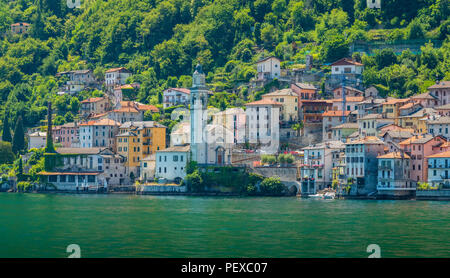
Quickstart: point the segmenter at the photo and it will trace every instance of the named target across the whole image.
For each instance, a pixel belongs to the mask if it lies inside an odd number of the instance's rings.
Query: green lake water
[[[450,202],[414,201],[332,200],[316,200],[295,198],[229,198],[207,197],[115,195],[39,194],[22,194],[0,193],[0,257],[67,257],[66,246],[77,243],[81,249],[81,257],[302,257],[369,257],[366,249],[369,244],[378,244],[381,249],[381,257],[450,257]]]

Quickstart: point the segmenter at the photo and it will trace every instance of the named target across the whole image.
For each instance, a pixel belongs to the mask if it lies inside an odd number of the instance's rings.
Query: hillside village
[[[76,10],[59,1],[38,0],[0,2],[0,80],[1,124],[0,159],[1,191],[130,192],[156,194],[316,195],[331,191],[348,198],[450,198],[448,170],[448,127],[450,116],[449,34],[448,1],[412,1],[409,7],[401,1],[337,1],[268,0],[248,1],[237,0],[191,1],[86,1]]]
[[[256,62],[257,75],[247,84],[250,88],[263,86],[278,79],[287,83],[284,89],[273,89],[259,100],[246,103],[244,107],[219,110],[208,107],[208,100],[212,95],[207,86],[202,66],[198,64],[192,77],[193,83],[190,88],[169,88],[163,92],[163,109],[177,108],[171,111],[172,119],[178,119],[178,124],[170,130],[159,122],[146,120],[150,114],[163,112],[155,106],[124,99],[123,90],[139,87],[139,83],[127,84],[126,80],[133,74],[124,67],[106,70],[103,84],[95,79],[91,70],[61,72],[56,75],[67,80],[59,94],[76,94],[83,90],[104,89],[104,96],[83,99],[77,121],[52,126],[52,109],[50,103],[47,126],[51,129],[36,128],[28,130],[28,153],[21,156],[25,164],[35,150],[45,148],[46,163],[45,170],[39,173],[40,179],[60,191],[108,191],[127,190],[152,193],[181,193],[191,191],[192,166],[222,175],[221,169],[252,173],[263,178],[277,177],[286,186],[285,191],[305,196],[332,189],[344,196],[395,198],[414,197],[417,190],[429,189],[442,190],[450,188],[450,145],[448,141],[450,120],[450,81],[437,81],[425,93],[402,99],[381,97],[375,86],[364,87],[357,82],[364,70],[364,65],[350,58],[343,58],[331,64],[331,74],[326,83],[330,94],[322,95],[313,83],[297,82],[300,75],[281,70],[279,58],[271,56]]]

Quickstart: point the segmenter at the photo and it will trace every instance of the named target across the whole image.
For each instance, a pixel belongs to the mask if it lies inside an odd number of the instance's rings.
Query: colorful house
[[[262,100],[271,100],[282,104],[280,114],[280,120],[284,122],[292,122],[298,120],[298,95],[291,90],[293,89],[281,89],[283,90],[278,90],[274,92],[262,95]]]
[[[378,161],[378,179],[377,188],[379,197],[396,198],[408,197],[414,194],[416,188],[415,183],[411,180],[410,165],[410,157],[403,152],[399,151],[395,152],[391,152],[377,157]]]
[[[427,156],[428,162],[428,184],[434,187],[439,187],[443,188],[448,189],[450,188],[450,151],[447,151]]]
[[[410,138],[399,143],[400,147],[411,157],[411,179],[416,182],[422,182],[428,180],[428,169],[427,156],[434,154],[437,151],[436,146],[446,142],[445,138],[441,136],[434,136],[430,134],[425,134],[421,135],[416,135]]]
[[[119,129],[119,135],[116,136],[117,152],[125,157],[126,157],[126,166],[130,167],[130,171],[133,171],[135,178],[139,176],[139,170],[140,162],[143,158],[156,153],[157,150],[161,150],[166,148],[166,127],[158,123],[151,121],[141,121],[139,122],[127,122],[121,125]]]

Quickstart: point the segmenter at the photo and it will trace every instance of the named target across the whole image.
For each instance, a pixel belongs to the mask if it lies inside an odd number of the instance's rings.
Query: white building
[[[450,151],[444,152],[428,156],[427,155],[428,161],[428,184],[434,187],[441,185],[447,187],[445,188],[450,188]]]
[[[351,191],[352,194],[357,195],[361,194],[363,195],[368,194],[376,190],[378,170],[378,162],[377,157],[384,154],[385,143],[376,137],[368,136],[366,137],[345,143],[346,147],[345,152],[346,159],[345,172],[346,176],[353,179],[353,185]]]
[[[181,122],[173,128],[173,130],[170,135],[170,146],[178,146],[183,145],[190,144],[190,122]]]
[[[343,58],[331,64],[331,73],[332,75],[341,74],[362,74],[364,66],[360,63],[352,60],[353,59],[347,58]]]
[[[322,123],[323,141],[328,141],[332,140],[333,130],[332,128],[340,125],[347,122],[350,115],[350,111],[345,111],[345,114],[343,111],[339,110],[337,111],[327,111],[322,114],[323,119]],[[344,123],[343,120],[343,115],[345,115],[344,118]]]
[[[429,87],[428,90],[430,94],[437,98],[438,102],[438,105],[445,105],[450,103],[450,81],[441,81]]]
[[[93,71],[88,69],[89,70],[77,70],[62,72],[58,73],[57,76],[67,76],[69,80],[66,82],[65,91],[71,93],[76,93],[81,91],[90,86],[93,86],[97,84]]]
[[[214,114],[212,123],[215,125],[220,125],[224,126],[233,133],[233,139],[234,143],[245,143],[245,135],[246,115],[245,111],[241,108],[230,108],[223,111]]]
[[[186,166],[190,159],[190,148],[189,144],[184,146],[176,146],[170,147],[166,149],[157,151],[156,156],[155,178],[160,179],[164,179],[168,181],[174,181],[178,183],[186,176]]]
[[[28,147],[28,149],[37,148],[44,148],[46,145],[46,132],[44,132],[36,131],[36,132],[29,134]]]
[[[102,119],[98,121],[90,121],[79,125],[79,129],[80,135],[79,134],[80,141],[80,145],[82,148],[101,147],[110,147],[115,149],[115,137],[119,132],[120,123],[113,120],[107,119]]]
[[[261,80],[266,79],[272,79],[279,78],[281,73],[280,65],[280,61],[278,58],[271,56],[272,57],[268,57],[261,60],[256,63],[257,67],[257,79]]]
[[[317,190],[322,189],[328,186],[331,186],[332,180],[332,169],[337,166],[339,155],[344,149],[345,145],[340,141],[330,141],[328,142],[324,142],[303,148],[304,154],[304,163],[301,167],[302,192],[307,192],[315,194]]]
[[[157,155],[153,154],[143,158],[140,162],[140,180],[145,183],[146,182],[154,180],[155,176],[156,164],[156,156]]]
[[[264,145],[265,152],[271,153],[275,153],[278,151],[280,134],[280,128],[279,124],[280,118],[280,109],[283,105],[281,103],[273,101],[269,99],[264,99],[246,104],[246,132],[247,142],[251,144]]]
[[[401,152],[392,152],[390,153],[378,156],[378,179],[377,188],[379,196],[396,197],[406,196],[411,195],[414,190],[415,192],[415,183],[411,181],[410,166],[410,156]]]
[[[124,85],[126,84],[126,80],[132,75],[131,71],[130,71],[123,67],[119,67],[121,68],[115,68],[107,70],[105,74],[105,85],[107,89],[111,90],[118,85]]]
[[[127,172],[127,168],[123,166],[124,160],[123,156],[115,154],[110,149],[92,148],[60,148],[56,150],[61,156],[62,163],[54,168],[53,172],[42,172],[41,175],[46,176],[49,182],[56,186],[57,190],[89,190],[106,189],[110,186],[114,186],[125,185],[129,183],[129,176]]]
[[[170,88],[163,91],[163,107],[166,108],[179,105],[187,105],[189,104],[190,96],[190,89],[182,88]]]
[[[440,135],[446,137],[444,138],[450,139],[450,117],[448,116],[444,116],[442,117],[438,117],[430,119],[426,121],[427,127],[427,131],[434,136]]]

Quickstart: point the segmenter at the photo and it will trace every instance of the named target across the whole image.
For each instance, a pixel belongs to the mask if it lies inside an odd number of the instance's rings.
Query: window
[[[176,155],[173,156],[173,161],[176,162],[178,161],[178,156]]]

